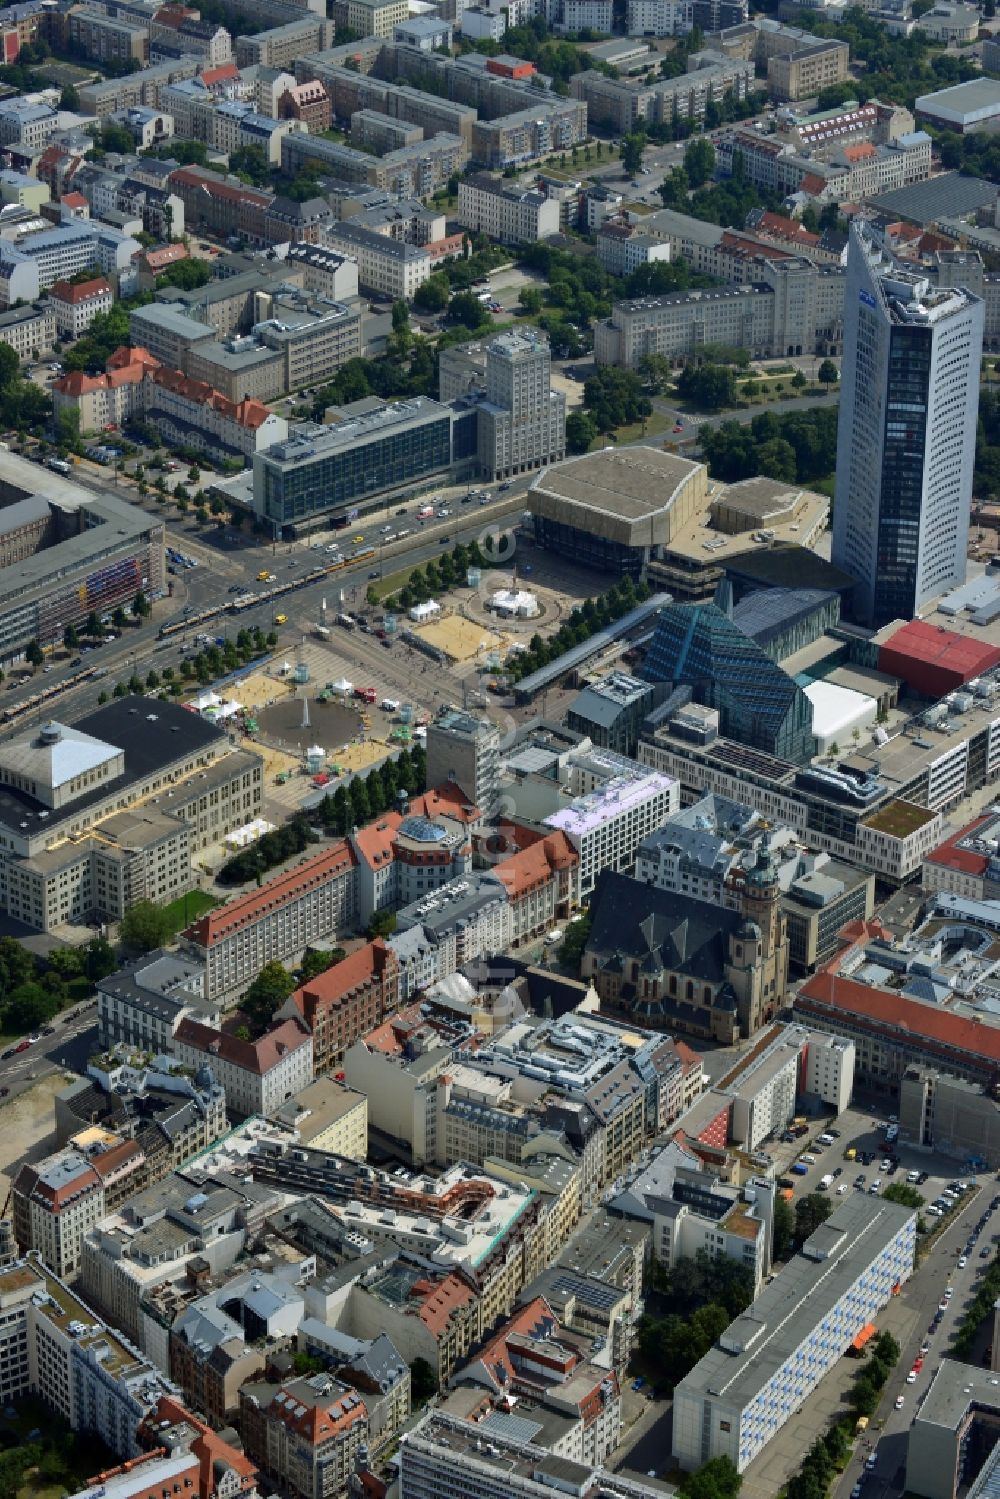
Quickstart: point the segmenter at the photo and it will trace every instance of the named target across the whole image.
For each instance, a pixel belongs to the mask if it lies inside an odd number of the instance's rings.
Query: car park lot
[[[775,1162],[775,1174],[790,1186],[797,1197],[820,1190],[819,1184],[826,1174],[836,1177],[831,1192],[837,1196],[847,1195],[841,1189],[870,1191],[876,1182],[880,1182],[879,1196],[891,1182],[912,1184],[929,1208],[954,1181],[976,1184],[981,1180],[967,1169],[964,1162],[914,1145],[901,1137],[892,1148],[886,1145],[886,1132],[891,1121],[888,1112],[853,1105],[834,1121],[827,1115],[810,1121],[807,1133],[791,1141],[775,1138],[761,1147]],[[806,1153],[816,1159],[803,1176],[793,1173],[791,1169]],[[819,1137],[832,1127],[839,1133],[828,1146],[819,1143]],[[926,1177],[923,1181],[907,1181],[913,1172]],[[937,1214],[927,1214],[928,1226],[932,1227]],[[856,1150],[855,1160],[845,1158],[849,1149]],[[992,1181],[992,1173],[986,1175],[987,1188]]]

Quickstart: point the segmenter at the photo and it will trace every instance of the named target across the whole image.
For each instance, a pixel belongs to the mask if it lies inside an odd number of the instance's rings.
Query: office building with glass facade
[[[938,288],[921,269],[897,265],[869,225],[857,224],[851,229],[844,316],[844,344],[831,562],[859,580],[853,603],[856,619],[877,628],[896,618],[911,619],[926,602],[965,580],[984,319],[983,300],[961,287]]]
[[[255,513],[279,531],[322,514],[335,517],[368,500],[448,472],[452,461],[452,409],[424,396],[388,404],[361,402],[344,409],[343,419],[332,426],[302,425],[292,439],[272,445],[254,457],[253,502]]]
[[[801,687],[721,608],[714,604],[676,604],[662,610],[641,674],[649,680],[691,687],[695,701],[719,712],[719,731],[727,738],[797,766],[808,763],[816,752],[812,728],[813,706]]]

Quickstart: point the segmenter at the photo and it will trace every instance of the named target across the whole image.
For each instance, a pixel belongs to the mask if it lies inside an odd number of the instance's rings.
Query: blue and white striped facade
[[[727,1455],[742,1473],[840,1359],[855,1336],[886,1306],[894,1292],[912,1274],[916,1237],[915,1213],[879,1198],[856,1194],[842,1203],[741,1317],[737,1318],[674,1392],[672,1451],[684,1468],[692,1469],[715,1457]]]

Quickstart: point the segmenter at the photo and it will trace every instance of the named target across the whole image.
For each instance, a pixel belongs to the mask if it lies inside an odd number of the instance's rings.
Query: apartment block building
[[[131,267],[132,257],[142,249],[137,240],[104,224],[84,222],[26,233],[14,243],[5,244],[0,269],[0,303],[8,308],[18,301],[31,302],[60,279],[68,279],[81,270],[95,268],[116,285],[119,274]]]
[[[276,1387],[253,1383],[241,1390],[242,1424],[248,1455],[295,1499],[325,1499],[332,1494],[345,1494],[362,1449],[367,1450],[371,1434],[367,1405],[361,1394],[328,1374],[287,1380]]]
[[[61,337],[76,338],[89,327],[94,318],[100,313],[108,313],[113,303],[113,294],[110,286],[104,278],[96,278],[87,281],[73,283],[56,281],[50,289],[49,300],[54,310],[57,331]]]
[[[436,264],[427,248],[383,235],[373,229],[355,225],[350,219],[333,225],[327,233],[329,247],[356,262],[358,283],[361,288],[395,300],[399,299],[412,300],[417,289],[433,274]]]
[[[476,120],[472,129],[472,158],[488,170],[501,171],[511,167],[520,167],[554,152],[567,152],[585,139],[587,131],[587,111],[585,103],[575,100],[562,100],[551,103],[545,103],[492,120]]]
[[[278,69],[289,68],[300,58],[311,52],[324,50],[333,44],[335,26],[333,22],[307,11],[302,18],[255,34],[236,36],[235,56],[238,67],[243,69],[254,65]]]
[[[36,359],[50,349],[57,336],[55,310],[48,300],[36,305],[12,308],[0,314],[0,341],[14,349],[20,360]]]
[[[136,1429],[164,1395],[177,1396],[176,1387],[111,1326],[106,1323],[33,1255],[0,1271],[0,1337],[3,1349],[0,1366],[5,1395],[14,1400],[34,1392],[74,1431],[97,1435],[119,1459],[134,1459],[140,1452]]]
[[[96,62],[146,64],[150,56],[150,26],[141,22],[116,17],[81,6],[70,9],[68,17],[68,39],[72,51]]]
[[[172,1050],[182,1064],[195,1069],[207,1066],[226,1092],[227,1110],[231,1117],[241,1118],[271,1114],[280,1105],[293,1097],[313,1079],[313,1041],[307,1026],[301,1020],[289,1018],[273,1026],[255,1041],[247,1041],[210,1027],[191,1017],[184,1017],[173,1032]]]
[[[406,22],[408,18],[407,0],[335,0],[333,18],[338,27],[347,27],[362,37],[392,37],[397,26]]]
[[[140,106],[158,108],[160,90],[167,84],[196,76],[200,63],[196,57],[187,56],[146,67],[141,71],[116,78],[109,78],[83,85],[80,90],[81,110],[100,119],[122,109]]]
[[[574,75],[570,80],[570,96],[586,102],[588,122],[592,125],[604,126],[616,131],[631,131],[641,119],[667,125],[680,118],[704,119],[706,104],[732,96],[740,100],[755,89],[754,62],[737,58],[725,58],[715,52],[701,52],[688,58],[688,71],[681,75],[649,84],[609,78],[595,70]]]
[[[367,945],[295,990],[282,1012],[302,1015],[311,1032],[316,1076],[342,1068],[344,1054],[357,1038],[381,1023],[383,1015],[394,1007],[399,996],[399,963],[392,950],[381,939]]]
[[[480,471],[491,480],[507,479],[565,459],[565,395],[552,388],[549,341],[540,335],[511,332],[492,339],[486,347],[485,376],[485,400],[478,409],[478,455]]]
[[[233,1003],[269,960],[284,960],[305,951],[310,942],[334,936],[353,927],[356,904],[354,873],[356,858],[348,842],[337,842],[261,887],[206,914],[182,933],[182,949],[205,963],[205,999]]]
[[[916,1238],[914,1213],[895,1204],[857,1194],[844,1200],[754,1301],[753,1308],[736,1321],[674,1390],[672,1450],[684,1469],[691,1470],[716,1457],[727,1456],[742,1473],[799,1408],[803,1399],[841,1359],[854,1338],[877,1316],[912,1273]]]
[[[181,1020],[191,1017],[217,1029],[219,1017],[218,1007],[202,1000],[203,976],[200,965],[160,948],[132,962],[99,981],[97,988],[97,1018],[99,1043],[106,1050],[121,1043],[152,1054],[171,1054],[174,1033]]]
[[[510,186],[501,179],[481,174],[459,180],[458,220],[466,227],[503,243],[517,243],[543,240],[560,232],[560,215],[558,203],[539,192]]]

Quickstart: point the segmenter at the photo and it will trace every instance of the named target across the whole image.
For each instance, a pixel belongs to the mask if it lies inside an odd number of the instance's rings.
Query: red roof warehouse
[[[1000,649],[917,619],[900,626],[879,648],[878,670],[901,679],[915,691],[929,698],[940,698],[1000,663]]]

